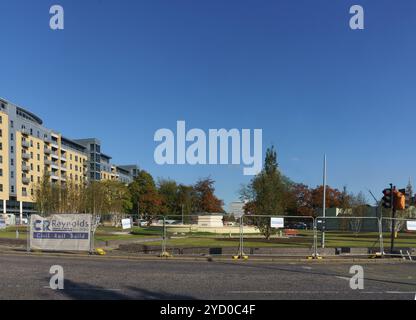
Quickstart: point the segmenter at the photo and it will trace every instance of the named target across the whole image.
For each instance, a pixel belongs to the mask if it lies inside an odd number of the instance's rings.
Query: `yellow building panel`
[[[15,171],[16,179],[16,193],[18,201],[34,202],[34,189],[36,188],[36,184],[40,182],[44,174],[45,162],[45,145],[42,139],[20,132],[22,131],[16,131],[16,173]]]
[[[10,171],[9,154],[9,126],[8,128],[9,119],[8,114],[4,113],[5,112],[0,112],[0,144],[1,142],[0,149],[0,193],[0,200],[9,200],[10,184],[9,169]]]

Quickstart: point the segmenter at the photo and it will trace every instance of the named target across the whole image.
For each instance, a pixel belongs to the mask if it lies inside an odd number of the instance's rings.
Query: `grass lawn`
[[[361,233],[355,234],[351,233],[333,232],[326,232],[326,247],[334,248],[335,247],[352,247],[358,248],[362,247],[375,248],[379,248],[379,235],[375,232]],[[298,237],[284,238],[274,238],[267,240],[261,237],[255,238],[247,236],[244,240],[244,247],[289,247],[308,248],[313,246],[313,233],[310,231],[301,231]],[[167,246],[170,247],[239,247],[239,238],[213,237],[189,235],[186,236],[168,239]],[[395,247],[416,247],[416,233],[400,233],[395,240]],[[389,247],[390,243],[390,233],[383,233],[384,247]],[[148,245],[161,245],[160,241],[145,243]],[[320,242],[321,234],[318,232],[318,246]]]

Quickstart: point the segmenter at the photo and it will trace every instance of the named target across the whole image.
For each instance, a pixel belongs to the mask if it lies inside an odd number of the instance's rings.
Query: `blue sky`
[[[126,1],[104,0],[4,1],[0,1],[0,40],[0,96],[27,108],[41,117],[46,126],[57,130],[70,138],[97,137],[101,139],[104,152],[111,155],[115,163],[136,163],[157,177],[169,177],[184,183],[192,183],[199,177],[211,176],[216,182],[218,195],[228,203],[236,198],[241,183],[247,183],[250,178],[242,175],[242,166],[157,166],[152,155],[157,144],[152,137],[159,128],[176,129],[176,120],[185,120],[188,128],[238,128],[263,129],[263,148],[275,144],[281,170],[293,180],[315,186],[321,183],[323,152],[328,154],[328,184],[341,189],[345,184],[353,192],[370,189],[377,194],[390,182],[405,187],[410,176],[416,177],[414,138],[413,134],[416,117],[416,2],[412,0],[389,1],[307,0],[254,1],[236,0],[170,0]],[[49,7],[59,3],[65,8],[65,31],[49,30]],[[354,4],[363,5],[365,12],[365,30],[353,31],[349,28],[349,8]]]

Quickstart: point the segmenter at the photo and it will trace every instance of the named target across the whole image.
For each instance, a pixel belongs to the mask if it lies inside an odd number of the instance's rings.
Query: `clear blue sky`
[[[269,1],[221,0],[164,0],[132,1],[99,0],[9,1],[0,1],[0,96],[27,108],[42,117],[46,126],[57,130],[70,138],[95,137],[101,138],[104,152],[113,155],[115,163],[136,163],[157,177],[169,177],[184,183],[192,183],[199,177],[210,175],[217,183],[217,194],[227,202],[236,199],[240,184],[249,182],[249,177],[243,177],[241,166],[159,166],[154,163],[154,132],[161,127],[175,129],[176,120],[186,120],[188,128],[262,128],[264,148],[273,143],[276,147],[282,171],[293,180],[315,186],[322,182],[321,170],[323,153],[328,154],[328,184],[340,188],[346,184],[351,191],[371,189],[378,194],[390,182],[405,187],[409,176],[416,177],[415,157],[416,87],[416,2],[412,0],[389,1],[343,0],[273,0]],[[49,30],[49,6],[58,3],[65,8],[65,31]],[[365,9],[365,31],[349,30],[349,6],[360,3]]]

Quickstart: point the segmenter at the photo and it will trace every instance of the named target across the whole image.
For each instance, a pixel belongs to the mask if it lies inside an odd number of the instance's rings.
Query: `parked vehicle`
[[[308,225],[306,223],[302,222],[297,222],[299,223],[295,223],[293,228],[296,229],[306,230],[308,229]]]
[[[138,221],[138,225],[141,227],[145,227],[149,225],[149,222],[148,221],[143,219],[139,219]]]

